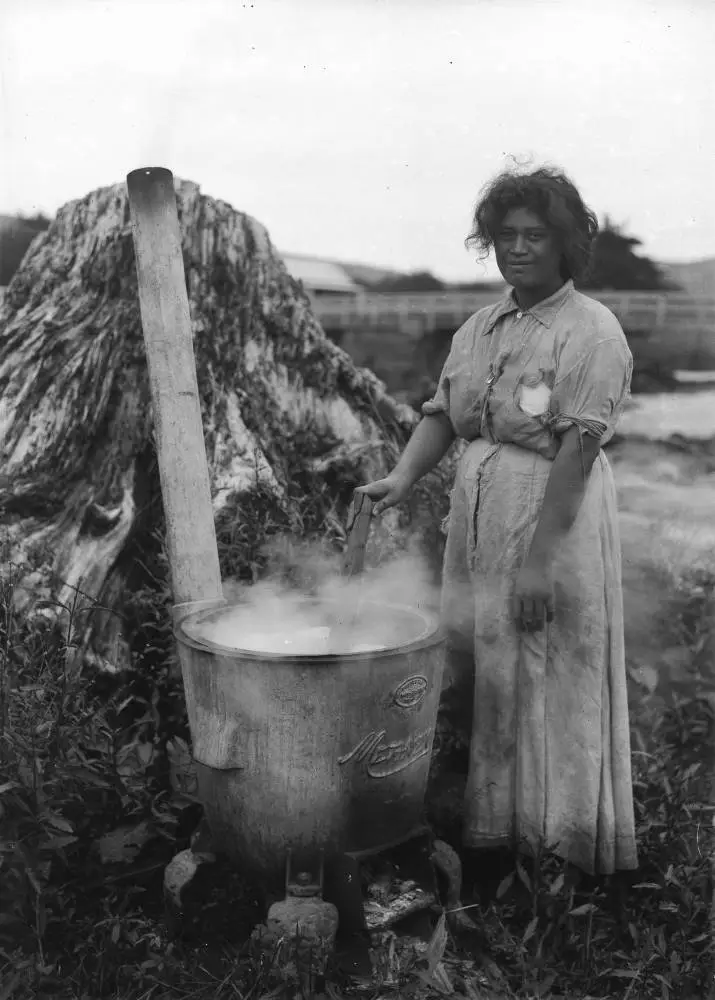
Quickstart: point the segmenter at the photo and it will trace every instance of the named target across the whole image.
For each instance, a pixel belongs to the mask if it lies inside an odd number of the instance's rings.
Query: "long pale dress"
[[[496,306],[479,311],[456,332],[434,398],[423,405],[424,414],[447,412],[457,435],[468,443],[459,465],[451,501],[444,565],[442,614],[454,643],[473,646],[475,671],[473,723],[465,807],[464,845],[472,847],[515,845],[532,854],[538,842],[590,874],[637,868],[631,776],[621,579],[621,561],[614,480],[607,458],[601,450],[591,470],[576,520],[558,552],[554,569],[555,611],[554,621],[539,633],[521,633],[511,616],[510,601],[516,576],[528,551],[561,435],[573,424],[606,442],[611,436],[630,387],[633,360],[619,322],[606,307],[575,290],[570,280],[555,295],[522,312],[510,294]]]

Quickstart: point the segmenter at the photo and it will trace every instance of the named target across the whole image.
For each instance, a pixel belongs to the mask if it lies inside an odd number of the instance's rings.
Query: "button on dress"
[[[423,405],[423,414],[446,413],[464,446],[451,499],[443,573],[442,616],[453,644],[474,650],[474,706],[465,807],[464,843],[472,847],[515,845],[532,854],[539,843],[590,874],[637,868],[624,643],[621,559],[615,486],[610,464],[601,450],[592,468],[576,520],[560,546],[554,566],[555,620],[538,633],[521,633],[512,617],[510,599],[539,517],[547,481],[564,432],[573,426],[605,443],[610,439],[630,388],[632,357],[618,320],[605,306],[580,293],[569,280],[553,295],[527,310],[519,310],[511,292],[504,300],[475,314],[456,332],[433,399]]]

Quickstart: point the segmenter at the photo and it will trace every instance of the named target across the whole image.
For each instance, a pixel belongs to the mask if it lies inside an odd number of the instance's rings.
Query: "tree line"
[[[40,233],[49,228],[51,220],[43,214],[39,213],[28,217],[20,215],[11,217],[2,217],[0,225],[0,287],[8,285],[13,276],[18,269],[33,239]]]

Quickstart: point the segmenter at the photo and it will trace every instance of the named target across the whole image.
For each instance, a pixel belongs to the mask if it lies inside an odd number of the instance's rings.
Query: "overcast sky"
[[[1,93],[0,213],[54,211],[67,201],[117,181],[137,166],[164,166],[264,223],[280,249],[407,269],[428,269],[447,279],[492,277],[463,247],[478,189],[513,156],[558,164],[569,172],[601,219],[606,212],[644,241],[644,251],[662,261],[715,256],[715,200],[712,193],[715,158],[715,89],[711,65],[715,42],[714,0],[277,0],[121,0],[0,0],[0,79]]]

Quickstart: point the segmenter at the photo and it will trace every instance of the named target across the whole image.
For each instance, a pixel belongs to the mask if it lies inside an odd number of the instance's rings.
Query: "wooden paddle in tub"
[[[344,575],[349,579],[362,573],[364,567],[365,551],[369,534],[374,505],[373,500],[366,494],[355,490],[348,514],[346,528],[348,535],[346,552],[344,558],[343,567]]]
[[[361,577],[364,570],[365,554],[374,506],[373,500],[364,493],[355,490],[346,521],[347,543],[342,566],[344,579],[351,581]],[[348,640],[356,625],[360,614],[363,598],[364,584],[358,583],[355,603],[334,629],[336,638],[342,634]]]

